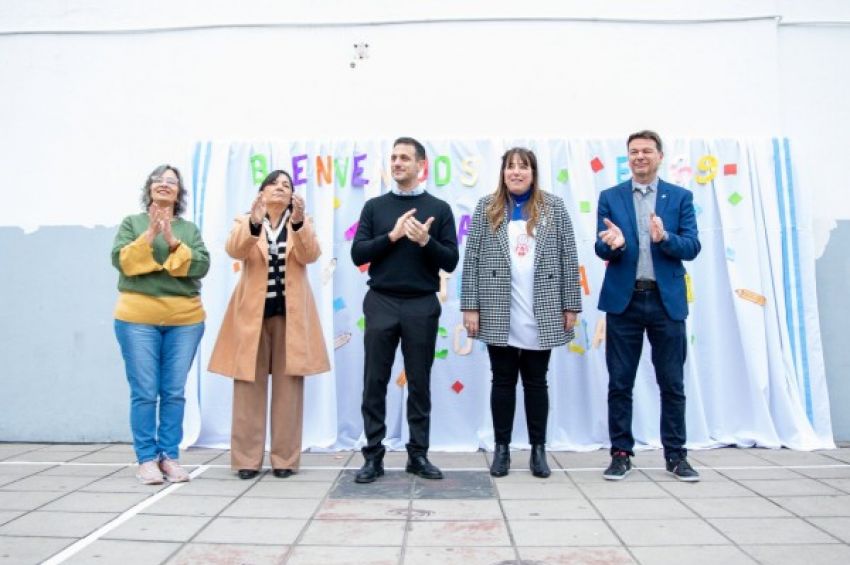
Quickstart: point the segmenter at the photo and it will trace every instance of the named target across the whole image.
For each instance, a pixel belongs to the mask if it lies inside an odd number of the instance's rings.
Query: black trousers
[[[495,440],[496,444],[510,444],[515,411],[518,376],[522,377],[525,410],[530,444],[545,444],[549,407],[548,388],[546,376],[552,350],[527,350],[509,346],[498,346],[488,345],[492,373],[491,406]]]
[[[635,441],[632,432],[633,390],[645,332],[651,345],[651,355],[661,396],[661,421],[660,428],[665,457],[669,460],[678,460],[686,457],[685,397],[683,379],[683,368],[687,348],[685,322],[670,319],[667,315],[657,290],[634,291],[631,302],[622,314],[607,313],[606,336],[606,359],[609,376],[608,399],[608,415],[611,452],[624,451],[632,455]]]
[[[366,459],[382,459],[385,451],[382,441],[386,435],[386,393],[397,348],[400,341],[408,387],[407,414],[410,442],[406,445],[409,455],[427,454],[429,444],[431,400],[430,395],[430,378],[434,355],[441,306],[435,294],[412,298],[402,298],[392,297],[370,289],[364,298],[363,309],[365,320],[364,348],[365,352],[364,387],[361,407],[367,444],[362,451]]]

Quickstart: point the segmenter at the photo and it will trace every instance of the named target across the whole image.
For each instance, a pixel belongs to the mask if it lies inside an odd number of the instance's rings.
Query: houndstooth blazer
[[[563,345],[574,339],[574,331],[564,331],[563,311],[581,312],[581,303],[578,261],[573,228],[562,198],[543,191],[544,203],[537,228],[534,267],[534,312],[537,323],[539,346],[545,349]],[[479,333],[477,338],[489,345],[507,346],[510,320],[511,290],[511,264],[507,230],[508,220],[507,209],[505,219],[494,234],[486,215],[486,209],[494,195],[489,195],[480,199],[473,215],[471,229],[466,244],[461,287],[461,309],[479,311]]]

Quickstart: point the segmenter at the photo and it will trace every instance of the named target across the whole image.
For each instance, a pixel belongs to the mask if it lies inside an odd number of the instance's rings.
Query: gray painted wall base
[[[108,260],[116,228],[48,227],[28,235],[18,228],[0,228],[0,263],[3,267],[0,306],[0,441],[91,442],[129,442],[129,393],[120,352],[114,334],[112,313],[117,294],[117,274]],[[835,441],[850,441],[850,349],[844,323],[850,313],[850,295],[847,291],[850,274],[850,221],[841,221],[831,235],[825,254],[816,264],[821,330]]]
[[[0,295],[0,363],[0,441],[102,442],[129,441],[129,391],[119,350],[113,331],[113,309],[117,294],[117,274],[109,260],[116,228],[48,227],[27,235],[20,228],[0,228],[0,263],[2,267],[2,291]]]
[[[836,229],[831,232],[828,244],[822,257],[816,261],[816,273],[821,336],[830,402],[833,436],[836,441],[850,441],[850,378],[850,350],[846,325],[850,312],[850,240],[850,221],[838,221]]]

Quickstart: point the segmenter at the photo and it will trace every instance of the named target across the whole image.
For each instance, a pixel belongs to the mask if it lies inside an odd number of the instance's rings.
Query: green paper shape
[[[365,331],[365,317],[361,317],[357,322],[356,324],[358,328],[362,331]]]
[[[738,192],[734,192],[733,194],[729,196],[728,201],[733,205],[738,205],[743,199],[743,198]]]
[[[434,355],[435,359],[446,359],[448,356],[448,349],[441,349],[436,351]]]
[[[443,338],[448,337],[448,332],[446,328],[441,326],[441,327],[438,328],[438,335]]]
[[[583,213],[590,213],[591,211],[591,205],[590,201],[580,201],[579,206],[580,204],[580,212]]]
[[[566,183],[569,179],[569,174],[568,169],[561,169],[558,174],[557,176],[557,180],[562,183]]]

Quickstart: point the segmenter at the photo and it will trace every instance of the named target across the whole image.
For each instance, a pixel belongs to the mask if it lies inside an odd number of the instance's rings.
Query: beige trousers
[[[231,466],[233,470],[262,468],[265,448],[269,379],[271,374],[271,404],[270,408],[271,440],[270,465],[275,469],[289,469],[297,471],[299,467],[302,441],[303,413],[303,376],[285,376],[285,335],[286,329],[284,316],[274,316],[263,321],[258,350],[254,382],[234,380],[231,450]]]

